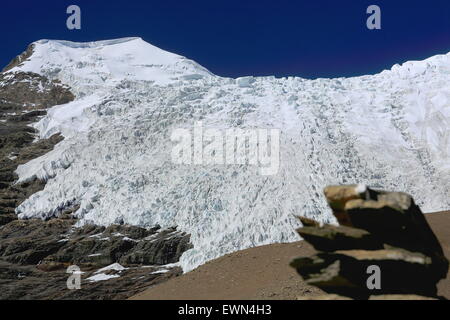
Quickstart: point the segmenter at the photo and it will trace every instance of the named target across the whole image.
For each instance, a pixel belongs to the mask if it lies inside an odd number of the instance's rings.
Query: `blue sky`
[[[42,38],[88,41],[133,36],[138,36],[159,47],[191,58],[218,75],[236,77],[246,75],[300,76],[307,78],[351,76],[377,73],[395,64],[410,60],[423,59],[433,55],[450,52],[450,0],[335,0],[285,1],[247,0],[171,1],[134,0],[120,1],[76,0],[51,0],[29,1],[2,1],[0,13],[0,24],[2,32],[2,49],[0,53],[0,63],[3,67],[15,56],[24,50],[29,43]],[[82,30],[71,30],[66,29],[66,8],[73,3],[79,5],[82,12]],[[366,29],[367,7],[373,4],[380,6],[382,11],[382,30],[370,30]]]

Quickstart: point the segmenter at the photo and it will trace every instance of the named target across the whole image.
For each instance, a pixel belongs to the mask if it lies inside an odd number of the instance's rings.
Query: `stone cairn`
[[[293,260],[291,264],[308,284],[318,287],[329,294],[319,299],[415,299],[438,298],[436,284],[447,276],[448,262],[444,255],[442,248],[420,209],[408,194],[397,192],[389,192],[373,190],[361,185],[329,186],[324,191],[327,201],[340,225],[323,225],[311,219],[300,217],[303,227],[297,230],[301,237],[312,245],[319,253],[310,257],[300,257]]]

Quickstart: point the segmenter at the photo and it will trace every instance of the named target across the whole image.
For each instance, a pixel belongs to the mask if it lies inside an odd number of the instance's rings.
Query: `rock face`
[[[23,164],[52,150],[54,146],[63,139],[58,133],[48,139],[44,139],[34,142],[36,135],[36,130],[29,125],[47,113],[46,109],[52,106],[69,102],[75,98],[68,87],[57,81],[51,81],[37,74],[20,72],[12,74],[0,74],[0,226],[15,219],[14,209],[32,194],[44,188],[45,182],[34,179],[21,184],[14,184],[18,177],[15,173],[17,166]]]
[[[3,68],[2,72],[5,72],[19,65],[29,58],[33,54],[34,50],[34,44],[32,44],[27,47],[27,48],[23,53],[13,59],[7,66]]]
[[[38,220],[17,220],[0,227],[0,299],[67,299],[71,298],[94,299],[113,299],[126,298],[150,286],[182,273],[181,269],[176,264],[184,251],[191,248],[188,235],[179,232],[174,228],[163,230],[158,228],[148,229],[124,225],[114,225],[107,227],[88,225],[78,228],[74,227],[76,220],[70,218],[68,213],[59,218],[46,221]],[[69,276],[66,271],[72,264],[78,266],[82,272],[81,290],[69,290],[65,284]],[[96,281],[95,275],[111,276],[112,281]],[[100,270],[102,268],[120,263],[120,269]]]
[[[293,260],[291,264],[308,284],[314,285],[331,294],[358,299],[400,299],[409,295],[436,298],[436,283],[447,275],[448,263],[440,244],[426,221],[420,209],[409,195],[403,193],[372,190],[363,186],[328,186],[324,191],[328,202],[340,226],[325,225],[321,226],[310,219],[300,218],[304,226],[297,231],[305,240],[312,244],[319,253],[311,257],[301,257]],[[376,281],[371,275],[378,277]]]
[[[69,87],[56,80],[51,80],[41,75],[29,72],[17,72],[12,74],[0,74],[0,94],[2,106],[2,110],[17,111],[42,110],[55,105],[67,103],[72,101],[76,98],[71,92]]]

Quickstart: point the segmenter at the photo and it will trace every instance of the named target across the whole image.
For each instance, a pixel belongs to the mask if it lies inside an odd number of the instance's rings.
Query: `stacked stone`
[[[396,298],[417,296],[437,298],[436,283],[447,276],[448,262],[438,241],[425,219],[420,209],[408,194],[397,192],[388,192],[372,190],[360,185],[350,186],[332,186],[325,188],[324,193],[335,217],[339,221],[339,226],[329,225],[322,225],[312,220],[300,217],[304,227],[297,230],[303,239],[310,243],[319,253],[310,257],[300,257],[293,260],[291,264],[308,284],[316,286],[335,297],[348,297],[354,299],[382,298],[391,295]]]

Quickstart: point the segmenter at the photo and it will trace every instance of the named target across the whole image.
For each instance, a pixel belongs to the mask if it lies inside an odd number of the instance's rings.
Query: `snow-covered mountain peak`
[[[126,37],[122,38],[113,39],[87,42],[76,42],[64,40],[42,39],[34,42],[34,44],[43,44],[54,43],[74,48],[95,48],[108,46],[125,43],[133,41],[143,41],[143,39],[139,37]]]
[[[210,72],[195,62],[179,55],[168,52],[150,44],[137,37],[81,43],[59,40],[40,40],[32,43],[32,55],[22,63],[7,72],[15,72],[20,71],[37,73],[53,79],[57,78],[71,87],[77,96],[83,96],[116,85],[124,80],[130,80],[151,81],[158,85],[163,85],[178,81],[194,79],[211,76]]]
[[[68,84],[77,96],[75,101],[52,108],[35,126],[44,138],[61,131],[65,138],[53,151],[18,168],[20,182],[37,177],[48,180],[44,190],[34,194],[15,210],[21,218],[55,216],[69,205],[80,205],[77,215],[81,221],[107,225],[119,221],[136,225],[170,227],[176,225],[180,230],[190,234],[194,248],[183,255],[181,262],[184,269],[189,270],[206,261],[230,252],[258,245],[297,240],[295,214],[310,215],[323,222],[333,219],[321,193],[325,185],[359,183],[382,189],[404,191],[412,194],[424,211],[438,211],[450,208],[450,55],[436,56],[423,61],[406,63],[375,75],[347,78],[309,80],[300,78],[248,77],[233,79],[215,76],[193,61],[157,48],[138,38],[121,39],[79,44],[65,41],[42,40],[34,43],[32,55],[9,71],[31,71]],[[171,157],[174,145],[170,135],[178,129],[193,130],[198,122],[221,133],[229,129],[279,129],[279,170],[273,175],[261,176],[257,167],[248,164],[179,164]]]

